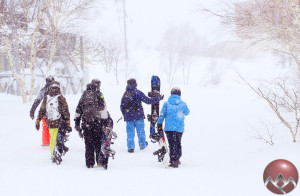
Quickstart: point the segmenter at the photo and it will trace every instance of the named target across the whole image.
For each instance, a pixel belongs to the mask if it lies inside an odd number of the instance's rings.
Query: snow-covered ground
[[[224,80],[220,85],[211,87],[198,84],[192,84],[188,86],[182,86],[182,98],[188,105],[191,111],[190,115],[186,119],[186,126],[182,141],[183,145],[182,165],[177,169],[164,169],[152,154],[157,148],[157,144],[152,143],[143,151],[136,149],[135,153],[129,154],[126,147],[126,133],[124,121],[116,122],[121,116],[119,109],[120,100],[125,88],[125,84],[114,85],[102,79],[102,88],[107,102],[108,108],[115,122],[114,129],[119,136],[113,147],[117,153],[114,160],[110,160],[108,170],[100,168],[87,169],[85,165],[84,152],[84,141],[79,138],[77,133],[74,129],[67,144],[70,149],[59,166],[51,163],[49,147],[41,147],[41,132],[35,130],[34,121],[29,118],[29,111],[32,103],[22,104],[21,98],[0,93],[0,152],[1,156],[0,167],[0,195],[79,195],[131,195],[176,195],[233,196],[274,195],[265,188],[263,181],[263,171],[267,164],[276,159],[287,159],[300,169],[299,142],[292,143],[289,133],[276,119],[275,115],[271,113],[267,104],[262,101],[247,87],[236,82],[235,71],[231,69],[223,74]],[[271,146],[251,137],[251,131],[249,124],[259,126],[260,117],[272,121],[275,126],[275,145]],[[66,95],[72,119],[80,96]],[[259,67],[253,61],[253,67],[248,69],[246,65],[238,67],[246,74],[259,75]],[[139,83],[138,88],[146,93],[149,89],[149,84]],[[169,91],[162,80],[163,90],[166,100],[169,95]],[[294,196],[299,195],[300,189],[298,187],[288,195]],[[146,121],[145,130],[148,138],[150,124]],[[264,72],[281,68],[274,69],[270,66],[266,66]],[[150,106],[144,105],[145,113],[149,113]]]
[[[127,153],[125,121],[116,122],[122,116],[119,107],[121,98],[126,86],[122,70],[120,74],[120,84],[117,86],[113,75],[106,75],[101,66],[90,67],[90,79],[96,77],[100,78],[104,95],[111,115],[115,122],[114,130],[119,136],[112,147],[117,153],[114,160],[110,159],[107,171],[100,168],[87,169],[85,165],[84,150],[84,141],[80,139],[75,129],[71,134],[69,140],[66,144],[70,149],[59,166],[50,162],[50,148],[41,146],[41,131],[35,131],[35,122],[29,118],[29,111],[32,103],[22,104],[22,98],[0,93],[0,195],[7,196],[27,195],[32,196],[57,196],[64,195],[81,196],[85,195],[138,196],[253,196],[270,196],[274,195],[264,187],[263,172],[268,163],[276,159],[288,159],[300,170],[299,141],[293,144],[289,131],[278,121],[265,102],[259,99],[251,89],[238,83],[237,70],[250,81],[275,77],[279,74],[288,73],[296,68],[282,68],[269,58],[240,60],[199,58],[192,67],[189,85],[182,85],[180,79],[175,80],[174,85],[182,88],[182,98],[187,104],[191,112],[185,121],[185,132],[182,139],[183,150],[182,165],[177,169],[165,169],[152,154],[159,147],[148,140],[149,146],[143,151],[138,149],[132,154]],[[159,56],[156,50],[157,45],[168,25],[189,24],[196,28],[197,32],[211,43],[222,41],[224,37],[220,36],[223,32],[213,31],[216,25],[210,19],[196,14],[198,2],[205,4],[220,1],[173,0],[155,1],[127,0],[128,40],[133,68],[131,75],[137,79],[139,89],[146,93],[150,90],[150,79],[152,74],[159,75],[162,81],[162,92],[166,101],[170,93],[170,87],[166,80],[165,70],[161,66]],[[117,11],[111,7],[114,3],[107,1],[99,16],[95,17],[95,23],[85,29],[99,37],[103,34],[118,31],[121,37],[119,19],[111,13]],[[258,131],[265,130],[260,120],[272,124],[275,134],[274,139],[275,145],[271,146],[251,137],[255,132],[250,125]],[[81,95],[66,95],[72,119],[74,118],[75,108]],[[300,196],[300,186],[298,186],[289,196]],[[148,139],[149,134],[149,123],[146,119],[145,131]],[[145,114],[150,113],[150,106],[144,104]],[[211,84],[213,80],[220,82],[216,86]],[[103,22],[101,29],[97,24]],[[70,123],[74,128],[74,121]],[[300,140],[299,133],[296,140]]]

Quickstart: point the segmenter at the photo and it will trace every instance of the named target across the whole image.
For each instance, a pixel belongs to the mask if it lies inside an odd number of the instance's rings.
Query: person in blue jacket
[[[133,153],[135,148],[134,138],[135,136],[135,129],[136,129],[138,137],[139,142],[139,146],[141,150],[147,147],[148,143],[146,140],[144,128],[144,122],[145,116],[141,101],[147,104],[151,104],[159,102],[164,96],[159,96],[151,98],[148,98],[144,93],[137,89],[137,83],[135,79],[132,78],[127,81],[127,85],[126,90],[122,98],[120,108],[124,118],[126,122],[127,138],[127,147],[129,153]]]
[[[174,167],[174,168],[179,166],[180,162],[180,158],[182,155],[182,151],[181,140],[184,130],[184,122],[185,116],[186,116],[190,113],[189,108],[188,108],[186,103],[181,100],[181,90],[178,88],[173,88],[171,91],[171,95],[168,99],[164,104],[161,110],[159,118],[157,123],[158,129],[162,130],[162,124],[165,118],[165,125],[164,130],[167,136],[170,152],[170,165],[168,166]]]

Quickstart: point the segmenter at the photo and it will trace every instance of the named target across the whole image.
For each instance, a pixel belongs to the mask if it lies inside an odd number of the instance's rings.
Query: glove
[[[35,125],[37,131],[39,131],[40,127],[40,120],[37,119]]]
[[[157,127],[158,131],[162,131],[163,129],[162,128],[162,124],[157,124]]]
[[[76,125],[75,128],[76,132],[77,130],[80,138],[83,138],[83,135],[82,130],[79,125]]]
[[[164,95],[159,95],[160,100],[163,100],[164,99]]]
[[[79,131],[79,137],[82,138],[83,138],[83,134],[82,131],[83,130]]]
[[[66,126],[67,124],[66,128],[66,132],[69,133],[73,130],[72,129],[70,125],[70,121],[66,121]]]
[[[33,121],[34,117],[34,114],[32,113],[30,113],[30,117]]]

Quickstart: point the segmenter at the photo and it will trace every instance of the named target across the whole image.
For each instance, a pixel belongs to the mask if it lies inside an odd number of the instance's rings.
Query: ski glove
[[[67,126],[66,127],[66,132],[69,133],[73,130],[72,129],[70,125],[70,121],[66,121]]]
[[[37,131],[39,131],[40,127],[40,120],[37,119],[35,125]]]
[[[157,127],[158,131],[162,131],[163,129],[162,128],[162,124],[157,123]]]
[[[160,100],[163,100],[164,99],[164,95],[159,95]]]
[[[75,128],[76,132],[77,130],[80,138],[83,138],[83,135],[82,130],[79,125],[76,125]]]
[[[33,121],[34,117],[34,114],[30,112],[30,117]]]

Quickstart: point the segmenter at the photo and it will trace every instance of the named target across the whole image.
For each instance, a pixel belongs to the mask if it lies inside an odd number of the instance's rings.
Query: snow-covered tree
[[[2,0],[0,6],[0,25],[1,43],[0,47],[4,50],[9,61],[9,66],[12,73],[19,85],[23,102],[27,102],[27,93],[29,96],[29,100],[32,100],[35,84],[35,77],[38,59],[40,59],[47,65],[46,76],[51,70],[63,56],[69,56],[70,50],[69,43],[72,44],[72,40],[65,40],[66,35],[71,35],[67,32],[73,32],[79,25],[87,11],[92,8],[94,0],[43,0],[39,1],[27,0]],[[25,77],[27,67],[30,71],[30,88],[29,92],[26,92],[26,82]]]

